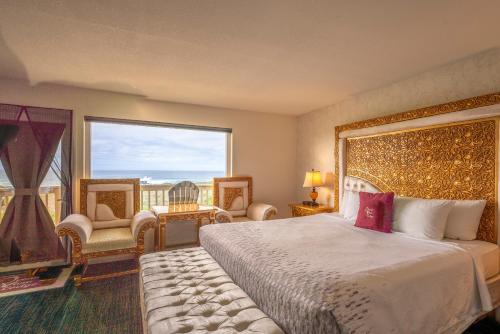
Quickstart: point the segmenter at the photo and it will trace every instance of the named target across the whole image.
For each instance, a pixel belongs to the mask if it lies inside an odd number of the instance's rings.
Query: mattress
[[[451,243],[463,249],[469,253],[474,257],[482,271],[486,280],[496,275],[500,272],[500,249],[498,245],[489,242],[478,240],[467,241],[459,240],[448,239],[444,239],[443,242]]]
[[[270,221],[211,225],[203,227],[200,232],[200,243],[243,290],[254,300],[258,307],[268,315],[288,334],[368,332],[381,333],[461,333],[483,312],[491,309],[485,282],[477,272],[474,258],[456,244],[411,238],[401,233],[382,233],[355,227],[349,222],[334,213]]]

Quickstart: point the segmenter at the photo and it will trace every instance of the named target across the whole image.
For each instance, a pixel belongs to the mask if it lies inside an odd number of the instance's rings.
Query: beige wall
[[[83,120],[84,115],[158,121],[233,128],[233,171],[235,175],[249,174],[255,178],[255,200],[276,204],[282,217],[290,214],[287,205],[290,201],[306,199],[308,190],[301,188],[305,171],[313,167],[324,172],[333,170],[334,162],[333,150],[335,126],[341,124],[469,97],[500,91],[500,49],[494,49],[375,90],[360,94],[337,104],[313,111],[298,117],[180,104],[150,101],[137,96],[83,89],[51,84],[30,86],[20,81],[0,79],[0,102],[72,109],[75,113],[75,158],[75,176],[79,179],[83,174],[84,145]],[[328,189],[320,189],[320,201],[326,203],[329,193]]]
[[[301,200],[307,198],[308,189],[303,189],[302,184],[305,171],[314,168],[324,172],[334,170],[334,127],[341,124],[438,104],[470,97],[492,93],[500,91],[500,49],[497,48],[435,69],[381,88],[357,95],[340,103],[307,113],[298,118],[298,131],[296,188],[297,198]],[[329,189],[320,189],[320,202],[333,204]]]
[[[83,119],[84,115],[140,120],[165,122],[231,128],[233,129],[233,175],[251,175],[254,179],[254,200],[276,205],[281,216],[286,216],[290,213],[286,205],[295,198],[295,191],[296,117],[190,105],[151,101],[136,96],[76,88],[59,85],[47,84],[37,85],[32,87],[20,81],[0,79],[0,103],[24,104],[29,105],[70,109],[74,110],[74,157],[75,175],[77,179],[83,177],[84,163],[84,142]]]

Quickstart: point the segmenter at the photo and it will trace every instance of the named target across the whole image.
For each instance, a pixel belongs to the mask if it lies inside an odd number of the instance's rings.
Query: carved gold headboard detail
[[[357,177],[368,181],[383,191],[393,191],[398,195],[425,198],[460,199],[486,199],[487,203],[478,232],[478,239],[497,243],[498,179],[498,136],[499,118],[487,118],[415,128],[356,137],[355,132],[344,132],[395,123],[492,105],[500,103],[500,94],[497,93],[425,108],[364,121],[342,125],[335,128],[336,142],[335,146],[336,176],[340,175],[340,154],[339,149],[340,133],[344,138],[344,151],[342,171],[344,175]],[[338,210],[339,189],[335,186],[335,206]]]
[[[496,179],[497,143],[496,139],[497,127],[497,120],[484,120],[465,123],[401,131],[347,139],[346,158],[347,175],[367,180],[383,191],[392,191],[401,196],[442,199],[486,199],[487,203],[478,234],[479,239],[496,242],[496,206],[497,200]]]

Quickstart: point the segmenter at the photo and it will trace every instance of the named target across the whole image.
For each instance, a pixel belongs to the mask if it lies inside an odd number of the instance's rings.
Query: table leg
[[[155,229],[154,234],[154,248],[156,252],[160,250],[159,243],[160,229],[160,225],[159,220],[158,222]]]
[[[198,217],[197,220],[197,245],[200,246],[200,241],[199,234],[202,222],[202,217]]]
[[[160,225],[160,251],[165,249],[165,239],[166,227],[166,221],[161,224]]]

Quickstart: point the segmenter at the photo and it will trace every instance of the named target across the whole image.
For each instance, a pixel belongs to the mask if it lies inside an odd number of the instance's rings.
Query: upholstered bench
[[[261,311],[242,289],[238,287],[212,257],[200,247],[146,254],[140,258],[140,271],[141,303],[143,319],[144,333],[154,334],[183,333],[253,333],[282,334],[283,332],[270,318]]]

